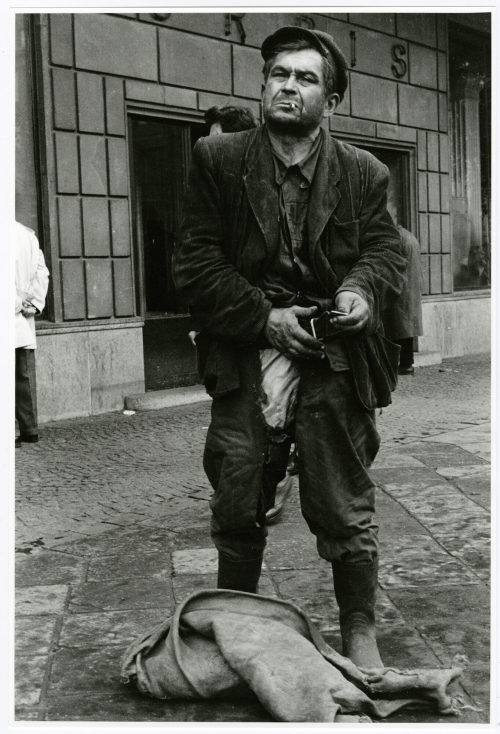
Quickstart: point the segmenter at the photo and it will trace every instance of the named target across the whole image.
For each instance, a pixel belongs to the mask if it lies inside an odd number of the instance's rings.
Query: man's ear
[[[334,114],[335,110],[340,103],[340,96],[336,93],[332,93],[326,98],[324,110],[323,117],[328,117]]]

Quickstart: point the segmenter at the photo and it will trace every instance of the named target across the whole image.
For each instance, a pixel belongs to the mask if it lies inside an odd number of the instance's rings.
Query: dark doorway
[[[357,147],[361,147],[375,155],[380,161],[386,165],[389,170],[389,181],[387,193],[387,208],[396,223],[408,229],[411,229],[411,206],[409,181],[410,175],[410,156],[409,152],[387,148],[372,147],[363,145],[356,143]]]
[[[136,264],[138,279],[138,311],[145,317],[144,334],[144,357],[146,390],[155,390],[197,383],[195,351],[188,337],[189,317],[177,299],[173,282],[171,263],[177,235],[192,148],[197,139],[206,133],[205,125],[199,123],[131,115],[130,122],[132,149],[135,227],[136,243]]]

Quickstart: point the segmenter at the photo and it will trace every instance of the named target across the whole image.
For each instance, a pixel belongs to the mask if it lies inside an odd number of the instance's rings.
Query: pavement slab
[[[108,646],[114,644],[124,646],[131,643],[141,635],[146,628],[152,627],[161,622],[172,613],[171,607],[162,608],[138,609],[114,612],[82,613],[68,615],[64,619],[60,633],[58,642],[61,647],[78,648],[90,648],[99,646]]]
[[[16,658],[15,669],[15,697],[16,705],[21,706],[31,706],[39,703],[41,696],[47,668],[47,656],[43,654],[36,655],[21,655]]]
[[[171,606],[172,592],[170,581],[158,581],[155,577],[123,578],[116,580],[112,580],[84,583],[72,591],[69,603],[69,609],[71,613],[107,611],[126,609],[138,609]]]
[[[15,636],[16,656],[25,655],[31,656],[37,658],[43,655],[48,655],[52,643],[53,643],[58,625],[58,617],[53,615],[32,615],[24,616],[18,615],[15,624]]]
[[[122,695],[80,696],[68,696],[60,697],[49,703],[46,720],[53,721],[150,722],[160,724],[171,722],[272,722],[271,717],[255,698],[249,702],[209,701],[198,702],[180,701],[165,702],[141,696],[131,689],[124,687]]]
[[[489,602],[489,590],[481,586],[464,584],[460,586],[443,586],[434,588],[433,593],[416,597],[408,589],[400,590],[389,590],[389,595],[404,617],[422,636],[435,653],[441,665],[447,666],[458,665],[463,668],[462,685],[482,709],[484,714],[489,708],[489,618],[488,614]]]
[[[69,592],[69,587],[65,585],[55,584],[53,585],[41,585],[19,586],[16,591],[16,612],[21,615],[59,614],[63,612]]]
[[[92,558],[89,564],[86,579],[88,581],[99,581],[146,576],[161,581],[165,581],[170,578],[172,561],[170,553],[165,551],[137,553],[130,548],[126,553],[115,555],[109,555]]]
[[[111,693],[117,693],[121,691],[121,684],[119,675],[121,659],[123,655],[124,649],[121,645],[101,645],[97,647],[88,648],[74,647],[61,647],[53,656],[50,674],[50,689],[53,695],[60,693],[68,694],[77,693],[81,694],[106,692]]]
[[[216,586],[216,557],[210,536],[210,487],[202,468],[202,450],[210,417],[210,402],[126,415],[114,413],[42,425],[39,444],[16,451],[16,722],[150,722],[156,725],[167,722],[268,722],[272,720],[253,695],[240,701],[159,701],[140,695],[134,687],[124,686],[119,679],[120,659],[128,644],[171,614],[192,592]],[[416,370],[414,378],[401,379],[391,405],[376,417],[383,444],[371,472],[378,487],[376,516],[381,538],[380,587],[377,603],[378,638],[385,663],[402,667],[445,666],[467,661],[457,693],[466,706],[459,718],[438,716],[432,710],[404,711],[390,718],[392,724],[486,723],[489,717],[489,506],[490,496],[489,355],[475,355]],[[306,611],[336,650],[341,646],[330,564],[318,557],[315,541],[301,515],[297,478],[280,520],[270,527],[259,593],[291,601]]]
[[[31,554],[17,553],[15,559],[15,569],[18,589],[24,586],[66,584],[77,581],[84,575],[87,564],[87,559],[74,555],[52,551],[41,548],[35,548]]]

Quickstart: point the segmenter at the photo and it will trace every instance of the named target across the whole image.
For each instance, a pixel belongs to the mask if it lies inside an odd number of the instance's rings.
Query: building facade
[[[419,339],[419,350],[438,352],[444,357],[487,351],[490,341],[490,14],[386,13],[321,14],[267,13],[193,13],[65,14],[17,14],[16,19],[16,218],[36,231],[52,276],[47,306],[37,324],[37,372],[39,419],[44,421],[121,409],[128,394],[197,383],[195,354],[187,335],[190,321],[172,286],[171,262],[191,151],[197,138],[207,134],[202,115],[208,107],[229,102],[250,107],[260,119],[261,68],[260,46],[264,38],[281,25],[300,25],[330,32],[344,51],[349,65],[349,88],[330,125],[332,135],[371,151],[390,167],[390,210],[420,240],[423,277],[424,336]]]

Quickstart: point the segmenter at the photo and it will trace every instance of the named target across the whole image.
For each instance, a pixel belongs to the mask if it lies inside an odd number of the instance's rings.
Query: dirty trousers
[[[295,427],[295,436],[299,459],[298,463],[301,511],[311,531],[316,536],[319,555],[329,561],[364,563],[377,558],[377,526],[374,521],[375,486],[367,472],[377,453],[380,441],[373,412],[364,410],[355,395],[350,371],[333,372],[325,360],[302,363]],[[212,512],[211,533],[217,549],[234,560],[255,558],[262,554],[266,541],[265,513],[275,499],[269,495],[275,485],[288,443],[282,436],[274,435],[265,425],[259,405],[260,383],[260,364],[257,356],[249,353],[240,358],[240,389],[215,398],[212,405],[212,420],[208,431],[204,455],[204,468],[214,490],[210,505]]]

